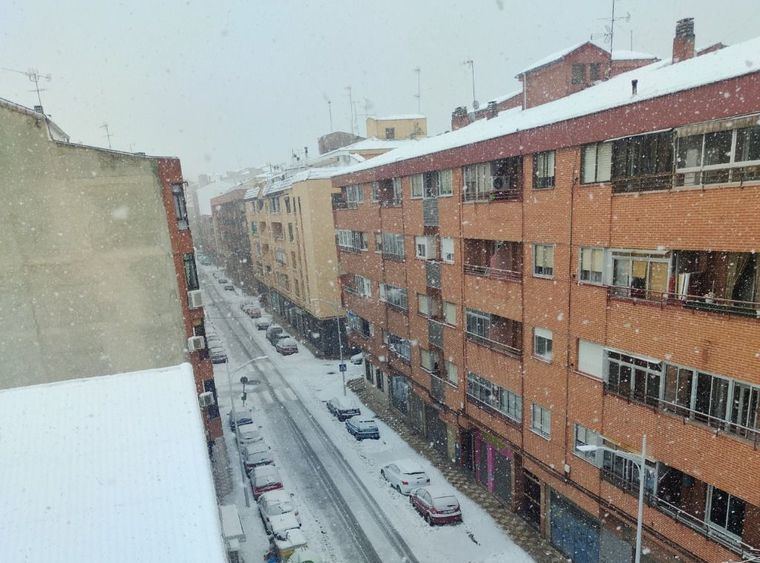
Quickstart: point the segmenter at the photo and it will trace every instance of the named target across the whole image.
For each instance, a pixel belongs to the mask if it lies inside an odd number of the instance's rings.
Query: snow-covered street
[[[445,484],[441,473],[378,420],[382,439],[357,442],[324,407],[327,400],[342,393],[342,381],[336,362],[317,359],[302,345],[294,356],[281,357],[240,309],[239,304],[251,300],[221,289],[208,269],[204,272],[207,318],[225,342],[231,371],[254,358],[268,356],[233,373],[231,394],[224,363],[216,366],[216,378],[222,417],[230,410],[230,395],[237,399],[236,408],[242,408],[240,376],[248,377],[246,404],[253,409],[255,423],[260,426],[284,481],[286,490],[295,494],[310,547],[319,552],[328,561],[531,561],[529,557],[504,534],[488,514],[461,493],[457,495],[462,508],[464,523],[456,526],[429,527],[412,508],[407,498],[392,490],[380,475],[380,466],[398,459],[413,459],[425,469],[434,485]],[[227,500],[238,505],[248,539],[242,550],[247,562],[261,560],[269,545],[254,500],[246,509],[233,435],[225,423],[227,448],[234,473],[235,490]],[[361,377],[364,368],[349,364],[349,377]]]

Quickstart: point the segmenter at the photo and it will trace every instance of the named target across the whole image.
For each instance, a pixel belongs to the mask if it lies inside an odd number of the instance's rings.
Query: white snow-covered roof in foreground
[[[458,130],[426,138],[347,168],[346,173],[358,172],[487,140],[623,106],[752,73],[760,72],[760,37],[674,64],[669,60],[659,61],[621,74],[577,93],[525,110],[519,107],[506,110],[490,120],[480,120]],[[631,79],[638,80],[637,96],[632,95]]]
[[[46,562],[105,561],[112,562],[227,562],[204,431],[199,411],[192,369],[188,363],[176,367],[73,380],[0,391],[0,472],[3,480],[0,507],[0,561]]]

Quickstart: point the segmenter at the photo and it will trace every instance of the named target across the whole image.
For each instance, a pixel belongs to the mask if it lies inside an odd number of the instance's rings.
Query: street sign
[[[242,376],[240,379],[240,381],[243,385],[247,384],[249,380],[248,379],[246,376]]]
[[[344,363],[340,363],[339,366],[339,371],[342,372],[346,372],[347,370],[347,365]]]
[[[242,393],[241,396],[241,401],[245,402],[247,398],[247,393]]]

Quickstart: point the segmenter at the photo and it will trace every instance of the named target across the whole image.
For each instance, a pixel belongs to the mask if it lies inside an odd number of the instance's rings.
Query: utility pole
[[[327,99],[330,127],[330,132],[334,131],[333,126],[333,121],[331,105],[331,100]]]
[[[355,134],[354,121],[354,109],[352,95],[352,90],[351,86],[347,86],[346,89],[348,92],[350,111],[351,134]]]
[[[479,107],[479,103],[476,98],[475,81],[474,61],[471,59],[464,61],[463,65],[464,64],[470,66],[472,81],[473,110],[477,110]]]
[[[417,98],[417,103],[418,113],[422,114],[421,113],[421,67],[417,67],[412,70],[417,74],[417,93],[415,97]]]
[[[107,138],[108,146],[109,149],[112,149],[111,139],[112,135],[110,133],[108,124],[104,122],[100,127],[104,129],[105,129],[105,133]]]

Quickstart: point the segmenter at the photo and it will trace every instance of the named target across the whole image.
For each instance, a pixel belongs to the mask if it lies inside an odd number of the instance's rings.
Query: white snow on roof
[[[272,182],[271,184],[262,189],[261,196],[270,195],[286,190],[294,184],[308,180],[323,179],[328,179],[345,172],[345,167],[321,168],[315,167],[297,173],[284,179]]]
[[[534,62],[518,72],[518,75],[529,72],[554,62],[564,57],[587,43],[596,44],[590,41],[583,41],[546,56]]]
[[[346,173],[358,172],[491,139],[534,128],[666,95],[747,74],[760,72],[760,37],[675,64],[668,60],[660,61],[620,74],[606,81],[566,97],[538,106],[524,110],[519,107],[503,111],[496,117],[489,120],[480,120],[460,129],[433,137],[429,137],[347,168]],[[631,95],[631,79],[638,79],[638,92],[636,96]]]
[[[522,89],[521,89],[493,98],[489,99],[487,103],[494,102],[498,104],[514,97],[522,93]],[[481,107],[480,109],[486,109]]]
[[[370,118],[379,121],[401,120],[410,119],[425,119],[426,116],[419,114],[397,114],[393,115],[388,115],[376,117],[371,115]]]
[[[390,150],[416,142],[414,139],[379,139],[374,137],[370,137],[336,150],[343,150],[351,152],[355,152],[365,150]]]
[[[611,55],[612,60],[632,60],[653,59],[657,59],[656,55],[648,53],[628,50],[614,50]]]
[[[0,391],[0,473],[3,479],[0,509],[0,561],[51,562],[98,561],[121,562],[146,561],[227,562],[213,482],[191,365],[183,364],[176,367],[59,382]]]

